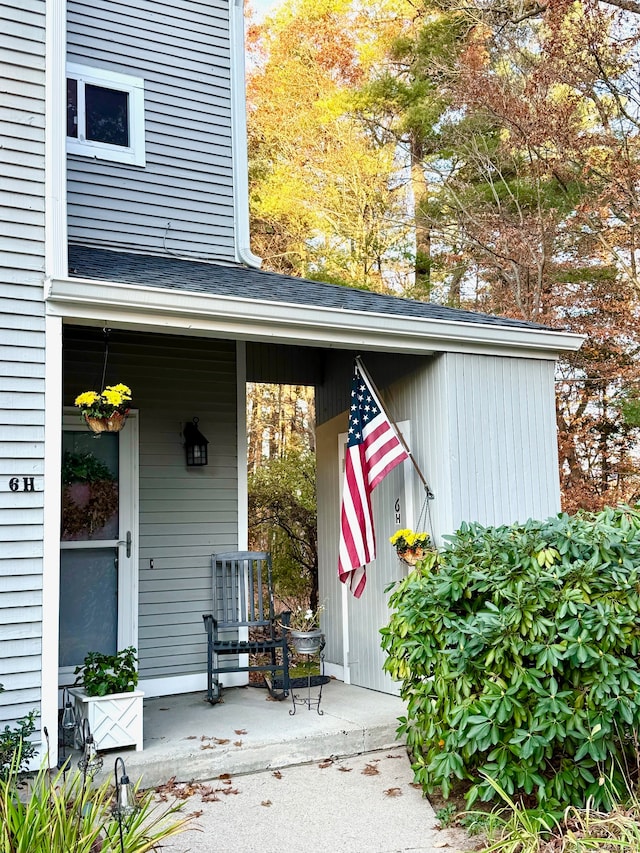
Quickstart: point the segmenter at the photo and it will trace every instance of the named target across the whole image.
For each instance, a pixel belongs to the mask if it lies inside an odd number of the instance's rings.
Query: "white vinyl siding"
[[[232,175],[229,7],[225,0],[161,3],[142,0],[134,5],[110,0],[68,1],[68,62],[134,75],[144,80],[145,108],[146,166],[140,167],[68,155],[68,224],[70,241],[81,244],[224,261],[234,261],[234,212]]]
[[[149,679],[196,674],[206,672],[206,638],[202,618],[211,602],[211,553],[236,549],[238,501],[236,403],[236,354],[235,343],[112,331],[106,382],[124,382],[133,389],[133,404],[139,412],[140,549],[139,554],[139,650],[141,679]],[[93,389],[101,374],[103,353],[101,329],[90,330],[66,327],[64,349],[65,401],[68,406],[79,391]],[[209,464],[203,468],[187,469],[181,428],[195,416],[199,418],[199,428],[209,441]]]
[[[0,94],[0,120],[3,126],[3,142],[0,148],[2,230],[0,240],[0,542],[0,680],[6,691],[0,695],[0,729],[32,710],[40,711],[41,682],[42,548],[43,510],[44,340],[43,273],[44,265],[44,115],[45,79],[44,42],[45,0],[11,0],[0,5],[0,26],[3,50],[0,55],[0,73],[5,83]],[[22,491],[23,477],[34,478],[35,492]],[[20,491],[10,491],[8,482],[17,476]]]

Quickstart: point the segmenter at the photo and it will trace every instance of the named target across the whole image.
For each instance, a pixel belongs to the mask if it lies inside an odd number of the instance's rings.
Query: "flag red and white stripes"
[[[356,361],[352,385],[347,448],[346,452],[341,513],[341,525],[338,572],[341,581],[350,585],[351,592],[358,598],[362,595],[366,582],[366,564],[374,559],[376,551],[374,526],[371,505],[371,492],[397,464],[409,457],[381,404],[363,376]]]

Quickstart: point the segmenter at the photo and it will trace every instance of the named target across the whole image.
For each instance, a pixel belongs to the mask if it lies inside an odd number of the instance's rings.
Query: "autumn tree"
[[[392,283],[411,296],[571,329],[587,336],[582,350],[558,365],[558,425],[563,502],[566,509],[636,499],[640,493],[636,446],[638,437],[639,341],[638,219],[640,90],[639,79],[640,5],[632,0],[533,0],[434,0],[409,4],[399,0],[361,4],[340,0],[286,0],[277,16],[252,35],[253,70],[250,76],[250,140],[255,247],[272,269],[379,288]]]
[[[318,603],[318,562],[315,454],[307,450],[287,450],[283,457],[270,459],[249,477],[249,534],[251,547],[272,552],[274,569],[275,591],[281,603],[290,609],[303,604],[315,609]]]
[[[314,388],[307,386],[258,383],[248,383],[247,388],[248,495],[249,521],[249,544],[252,549],[271,551],[276,591],[283,604],[310,601],[314,609],[317,604],[318,574],[315,461],[315,421]]]
[[[588,336],[582,351],[560,366],[558,404],[562,480],[565,508],[596,507],[638,494],[638,469],[632,452],[638,431],[620,406],[638,382],[636,321],[638,310],[635,246],[638,175],[637,133],[633,58],[637,50],[637,22],[610,4],[559,1],[553,4],[433,3],[424,7],[423,35],[445,18],[458,20],[457,39],[445,62],[431,41],[413,37],[406,115],[394,119],[398,128],[432,112],[431,152],[424,151],[421,166],[428,198],[421,206],[422,227],[429,231],[431,271],[430,296],[453,304],[570,328]],[[389,69],[393,70],[396,54],[390,55]]]
[[[249,28],[250,69],[247,89],[249,122],[250,197],[254,251],[264,259],[264,266],[272,270],[380,290],[404,285],[405,257],[410,247],[410,235],[404,214],[405,193],[398,179],[395,147],[375,139],[354,113],[352,106],[353,93],[361,86],[395,30],[399,0],[378,0],[365,8],[352,0],[287,0],[265,24]]]

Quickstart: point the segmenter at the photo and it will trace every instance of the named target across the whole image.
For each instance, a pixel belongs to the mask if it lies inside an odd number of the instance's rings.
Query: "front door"
[[[103,433],[97,436],[90,432],[75,412],[64,415],[62,446],[62,488],[59,633],[59,682],[62,687],[75,681],[74,671],[90,650],[110,654],[130,645],[137,646],[137,485],[137,418],[135,412],[130,414],[121,433]]]

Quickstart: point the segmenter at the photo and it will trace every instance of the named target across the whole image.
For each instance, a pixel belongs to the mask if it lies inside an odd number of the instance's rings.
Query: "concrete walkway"
[[[188,831],[168,841],[162,849],[168,853],[254,853],[282,853],[289,850],[298,853],[429,853],[456,853],[465,849],[466,837],[461,831],[439,830],[431,805],[412,784],[412,772],[403,746],[348,758],[217,780],[199,787],[185,802],[184,812],[197,815]]]

